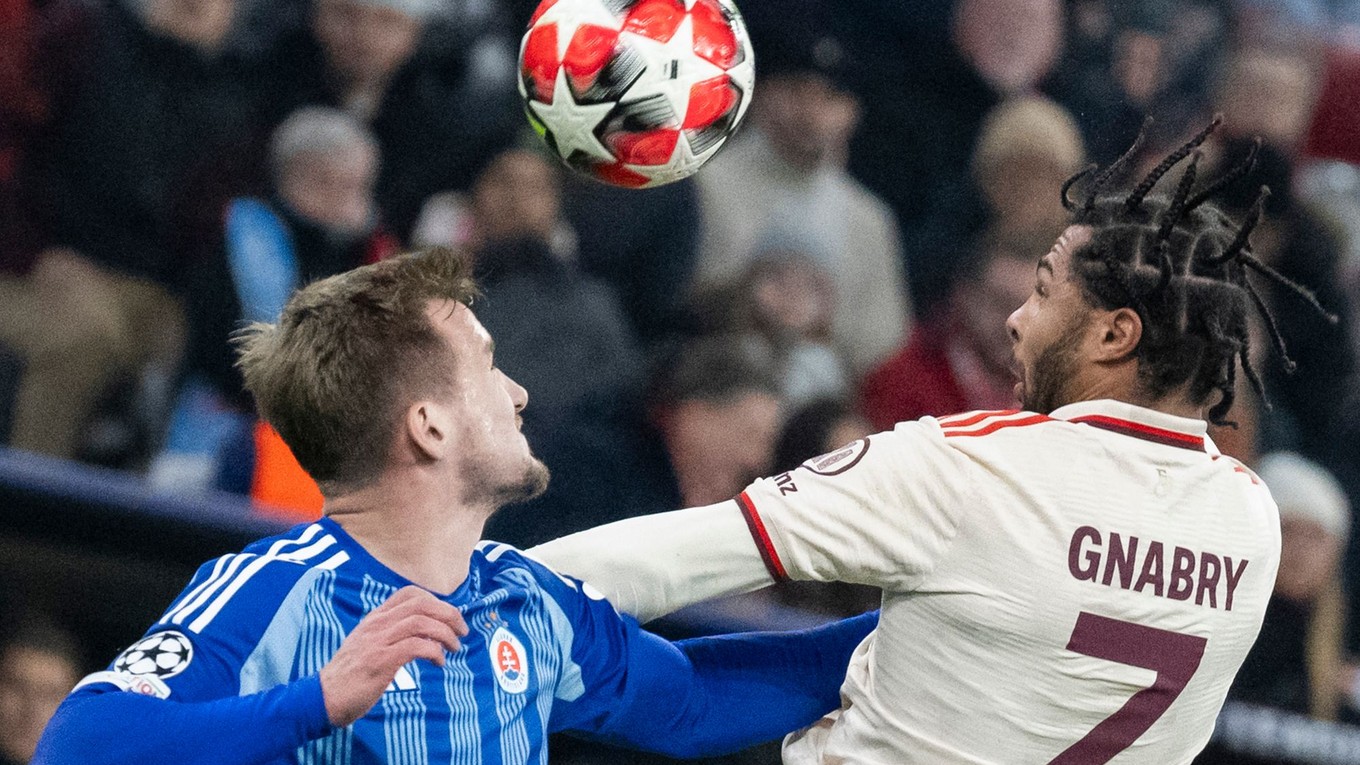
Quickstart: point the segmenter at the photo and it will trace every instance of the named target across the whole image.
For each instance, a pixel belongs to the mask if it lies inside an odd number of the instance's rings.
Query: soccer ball
[[[730,0],[543,0],[534,14],[521,44],[519,88],[531,124],[568,166],[607,183],[633,188],[662,185],[687,177],[715,155],[746,114],[754,87],[754,61],[748,35],[740,15]]]

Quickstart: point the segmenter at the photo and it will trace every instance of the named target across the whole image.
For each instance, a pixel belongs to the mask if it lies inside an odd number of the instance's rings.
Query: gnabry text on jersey
[[[1091,526],[1081,526],[1074,531],[1069,546],[1068,566],[1070,574],[1078,580],[1138,592],[1144,592],[1178,601],[1193,601],[1195,605],[1232,611],[1234,592],[1248,566],[1249,560],[1176,546],[1116,532],[1103,532]]]

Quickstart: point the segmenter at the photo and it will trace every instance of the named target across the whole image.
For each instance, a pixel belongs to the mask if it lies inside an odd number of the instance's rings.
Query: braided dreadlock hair
[[[1269,190],[1263,186],[1245,220],[1237,224],[1209,201],[1211,196],[1251,172],[1256,151],[1201,190],[1195,191],[1201,145],[1221,123],[1219,118],[1170,154],[1128,192],[1106,192],[1107,186],[1142,144],[1147,122],[1131,150],[1091,181],[1084,204],[1071,201],[1067,194],[1078,181],[1096,172],[1089,167],[1069,180],[1062,192],[1064,205],[1073,213],[1071,223],[1091,228],[1091,240],[1073,254],[1073,272],[1088,302],[1107,311],[1127,307],[1137,311],[1144,329],[1136,351],[1140,382],[1150,396],[1157,399],[1185,385],[1194,404],[1206,405],[1216,391],[1220,396],[1207,415],[1214,424],[1236,426],[1225,417],[1234,403],[1238,364],[1264,402],[1263,386],[1249,359],[1249,306],[1260,313],[1288,372],[1294,367],[1273,317],[1248,274],[1253,274],[1287,288],[1335,323],[1309,290],[1287,279],[1251,254],[1250,233],[1259,221]],[[1188,157],[1188,162],[1171,197],[1152,192],[1160,179]]]

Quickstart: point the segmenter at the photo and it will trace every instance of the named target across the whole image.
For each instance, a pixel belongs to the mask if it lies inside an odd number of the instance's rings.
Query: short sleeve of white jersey
[[[947,443],[937,422],[932,418],[899,424],[894,430],[876,434],[809,461],[791,471],[753,483],[738,499],[754,537],[774,578],[862,583],[896,591],[914,590],[948,552],[963,515],[975,501],[977,466]]]

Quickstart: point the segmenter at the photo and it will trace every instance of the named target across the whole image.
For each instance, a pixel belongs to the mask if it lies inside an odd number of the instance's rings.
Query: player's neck
[[[1205,407],[1191,403],[1185,389],[1172,390],[1168,395],[1156,398],[1149,396],[1137,382],[1136,378],[1116,376],[1090,378],[1077,382],[1067,399],[1069,403],[1110,399],[1127,403],[1175,416],[1201,420],[1205,418]]]
[[[471,554],[481,535],[487,513],[455,507],[457,503],[445,500],[447,493],[432,490],[417,478],[388,476],[365,488],[327,499],[325,512],[378,561],[399,575],[436,594],[445,595],[453,592],[466,579]]]

